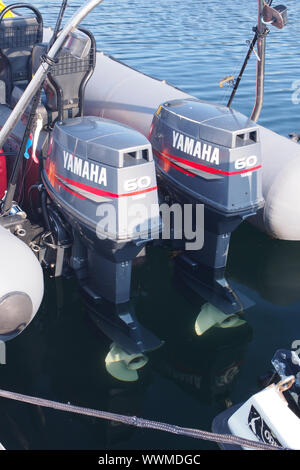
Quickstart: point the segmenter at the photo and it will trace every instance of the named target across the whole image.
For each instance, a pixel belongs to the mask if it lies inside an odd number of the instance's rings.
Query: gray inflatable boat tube
[[[153,115],[161,103],[173,99],[187,98],[191,96],[163,81],[158,80],[143,74],[108,56],[98,51],[96,70],[87,87],[85,98],[85,113],[115,120],[130,126],[147,136],[151,125]],[[261,126],[260,125],[263,163],[263,194],[265,201],[265,206],[257,215],[251,218],[251,222],[261,230],[276,238],[286,240],[300,240],[300,145]]]

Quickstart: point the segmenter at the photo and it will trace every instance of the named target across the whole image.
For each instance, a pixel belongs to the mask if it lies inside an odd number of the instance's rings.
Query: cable
[[[41,193],[41,204],[43,217],[46,228],[47,231],[51,233],[51,227],[48,215],[47,206],[47,194],[46,190],[43,190]]]

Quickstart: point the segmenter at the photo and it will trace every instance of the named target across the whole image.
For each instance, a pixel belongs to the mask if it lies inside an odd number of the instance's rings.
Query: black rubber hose
[[[45,225],[47,231],[51,232],[51,228],[49,219],[48,215],[47,206],[47,194],[45,190],[41,192],[41,205],[43,217]]]
[[[38,220],[37,219],[35,212],[33,208],[32,194],[33,190],[38,189],[36,190],[40,191],[40,184],[35,184],[30,187],[28,193],[29,205],[31,216],[34,220]]]

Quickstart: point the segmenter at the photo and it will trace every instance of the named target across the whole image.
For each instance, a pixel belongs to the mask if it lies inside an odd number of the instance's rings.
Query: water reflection
[[[191,334],[183,340],[182,335],[174,334],[167,338],[165,347],[153,354],[153,366],[161,373],[176,383],[189,393],[193,394],[202,403],[218,403],[222,409],[226,404],[231,402],[231,395],[232,389],[238,377],[249,342],[252,336],[252,331],[248,323],[244,322],[237,327],[229,328],[214,327],[202,337],[196,337]]]
[[[300,300],[300,268],[299,264],[300,254],[300,246],[299,242],[289,242],[277,240],[273,240],[269,237],[256,231],[256,230],[247,224],[245,224],[234,237],[232,244],[232,251],[229,263],[228,271],[231,278],[247,286],[253,290],[258,292],[264,299],[274,304],[282,306],[286,306],[294,304]],[[238,263],[233,260],[239,259]]]
[[[195,324],[204,300],[186,290],[174,292],[175,278],[169,275],[162,278],[158,276],[157,267],[161,272],[160,261],[165,256],[166,271],[172,270],[172,261],[168,253],[163,250],[152,249],[149,263],[137,267],[134,276],[135,290],[133,300],[139,327],[151,333],[154,338],[163,338],[166,342],[158,349],[147,353],[147,360],[140,356],[138,370],[133,366],[130,373],[137,371],[138,376],[132,381],[124,380],[124,367],[117,371],[111,367],[116,355],[128,365],[131,361],[127,352],[124,357],[118,345],[112,343],[112,338],[119,338],[119,328],[115,334],[111,322],[109,337],[103,333],[103,329],[95,327],[95,322],[87,313],[87,306],[76,289],[76,281],[48,280],[45,300],[42,310],[27,331],[8,346],[8,363],[1,371],[1,388],[60,401],[129,415],[146,416],[144,411],[150,391],[160,386],[161,380],[167,379],[181,388],[187,401],[190,395],[201,407],[205,403],[216,403],[219,409],[229,402],[232,388],[238,376],[251,334],[251,329],[244,319],[226,328],[217,323],[198,336],[195,330]],[[125,446],[140,435],[135,429],[27,405],[0,400],[0,439],[7,448],[107,448]],[[169,304],[172,315],[162,314],[161,292]],[[157,419],[164,414],[164,404],[156,400],[154,406]],[[205,417],[205,428],[211,420],[210,412]],[[202,427],[198,417],[193,425]],[[176,424],[181,424],[181,416],[176,416]],[[147,448],[147,436],[141,446]],[[12,344],[14,354],[10,355]],[[209,312],[205,312],[207,322]]]
[[[143,312],[144,324],[148,325],[161,338],[165,340],[164,346],[149,355],[151,366],[165,376],[179,384],[187,391],[193,392],[200,401],[213,402],[219,395],[223,401],[229,399],[232,385],[239,372],[248,344],[252,336],[252,329],[242,316],[234,315],[226,315],[211,305],[207,304],[195,291],[182,282],[177,269],[176,274],[172,276],[174,259],[169,253],[162,250],[150,251],[151,267],[147,265],[135,276],[138,280],[139,294],[136,300],[139,310]],[[160,277],[154,275],[155,268],[159,263]],[[161,315],[162,307],[165,314]]]
[[[63,282],[63,289],[59,280],[47,280],[46,296],[42,310],[32,324],[28,335],[27,331],[12,343],[8,343],[7,365],[1,368],[1,388],[44,398],[128,414],[138,414],[140,402],[145,394],[141,391],[145,386],[145,381],[128,384],[115,379],[106,371],[105,362],[112,341],[99,330],[86,314],[86,307],[76,288],[76,282],[72,280]],[[0,440],[9,449],[61,449],[92,448],[97,449],[106,448],[119,432],[112,424],[56,411],[17,403],[0,399]],[[126,431],[128,439],[131,434]],[[120,435],[124,436],[122,428]]]

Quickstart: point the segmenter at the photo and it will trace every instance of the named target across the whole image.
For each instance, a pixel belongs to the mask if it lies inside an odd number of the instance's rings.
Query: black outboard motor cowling
[[[198,251],[186,251],[177,258],[183,278],[204,297],[223,311],[229,313],[238,312],[249,306],[243,296],[238,297],[228,284],[224,276],[231,232],[247,217],[254,214],[263,203],[261,188],[261,151],[258,126],[244,116],[228,108],[207,103],[194,99],[168,101],[160,106],[154,117],[150,133],[150,140],[152,144],[157,168],[159,188],[163,195],[180,204],[204,204],[204,247]]]
[[[56,124],[51,138],[45,170],[43,172],[43,180],[49,196],[58,207],[73,229],[74,242],[71,263],[86,290],[97,300],[97,296],[115,303],[129,302],[132,259],[139,255],[150,238],[150,234],[159,231],[159,214],[155,168],[151,147],[147,139],[136,131],[112,121],[95,117],[84,117],[71,119]]]

